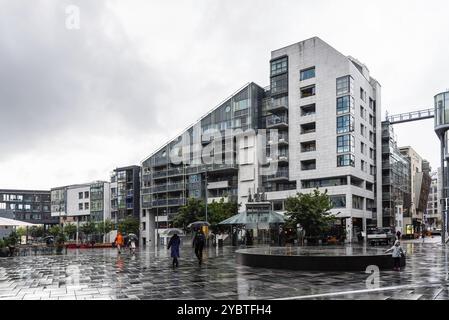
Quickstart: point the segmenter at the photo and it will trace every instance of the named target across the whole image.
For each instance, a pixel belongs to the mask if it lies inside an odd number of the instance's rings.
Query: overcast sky
[[[359,1],[300,1],[236,0],[130,1],[0,0],[0,188],[48,189],[57,186],[99,180],[108,180],[111,171],[118,166],[137,164],[167,140],[173,137],[247,82],[253,81],[262,86],[268,85],[270,51],[317,35],[344,54],[353,56],[366,64],[372,74],[382,85],[382,112],[397,113],[433,107],[433,95],[449,88],[449,1]],[[433,129],[433,120],[395,126],[400,145],[411,145],[436,168],[439,160],[439,144]],[[73,4],[80,8],[80,29],[66,29],[66,7]]]

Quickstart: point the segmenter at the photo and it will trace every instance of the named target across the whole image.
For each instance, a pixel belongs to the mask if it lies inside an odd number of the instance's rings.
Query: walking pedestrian
[[[401,257],[405,255],[405,253],[400,244],[399,240],[396,240],[393,247],[385,251],[385,253],[392,252],[392,254],[394,269],[396,271],[400,271],[400,261]]]
[[[193,246],[195,251],[195,255],[197,256],[200,266],[202,263],[202,256],[203,250],[205,243],[205,237],[202,231],[200,229],[196,234],[193,239]]]
[[[166,249],[170,249],[171,247],[171,257],[173,258],[173,262],[172,263],[174,268],[179,266],[178,258],[180,257],[179,250],[180,244],[180,240],[179,236],[175,233],[171,238],[168,244],[168,248]]]
[[[128,245],[130,249],[130,254],[131,252],[134,256],[136,249],[136,239],[134,237],[130,237],[129,242],[128,240]]]
[[[425,241],[425,239],[426,235],[424,229],[422,232],[422,243],[426,242]]]
[[[124,244],[124,240],[122,235],[119,231],[115,239],[115,243],[117,248],[118,254],[121,254],[121,248]]]
[[[400,230],[399,230],[396,232],[397,240],[401,240],[401,235],[402,235]]]

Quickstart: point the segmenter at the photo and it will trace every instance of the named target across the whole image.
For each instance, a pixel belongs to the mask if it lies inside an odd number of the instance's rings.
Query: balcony
[[[152,178],[155,179],[166,178],[167,176],[167,171],[165,170],[161,170],[159,171],[154,171],[152,175]]]
[[[271,111],[288,110],[288,98],[289,97],[285,96],[277,99],[272,99],[267,105],[267,111]]]
[[[208,190],[219,189],[224,189],[229,187],[229,181],[225,180],[225,181],[212,182],[208,183],[207,188]]]
[[[183,175],[184,173],[184,168],[180,167],[182,168],[178,168],[170,169],[167,171],[167,176],[170,176],[168,177]]]
[[[271,182],[280,181],[288,181],[289,179],[289,173],[288,169],[280,169],[276,174],[267,176],[267,181]]]
[[[282,154],[278,156],[268,157],[268,162],[276,162],[283,163],[288,162],[288,154]]]
[[[278,137],[277,142],[270,139],[268,142],[269,145],[277,145],[275,144],[282,145],[289,145],[288,134],[283,133],[285,134],[279,134]]]
[[[180,191],[185,189],[185,184],[183,183],[179,183],[175,184],[168,184],[166,189],[169,191]]]
[[[288,128],[288,118],[286,115],[280,116],[275,115],[271,115],[266,118],[266,126],[268,129],[272,129],[279,128],[277,129],[284,128]]]
[[[157,185],[151,188],[151,193],[157,193],[166,192],[167,190],[167,185],[165,184],[161,185]]]

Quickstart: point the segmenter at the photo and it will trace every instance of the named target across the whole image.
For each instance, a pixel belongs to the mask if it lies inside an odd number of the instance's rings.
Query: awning
[[[5,226],[28,227],[37,226],[40,224],[34,224],[22,221],[11,219],[0,217],[0,226]]]
[[[285,217],[281,214],[274,211],[263,211],[255,213],[249,211],[249,213],[245,211],[240,213],[225,220],[219,223],[221,225],[245,225],[268,224],[281,224],[285,223]]]

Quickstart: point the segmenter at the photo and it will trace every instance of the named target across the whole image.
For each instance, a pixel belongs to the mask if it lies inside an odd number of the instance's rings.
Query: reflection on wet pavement
[[[447,264],[448,252],[440,243],[402,243],[407,253],[407,266],[402,272],[388,271],[380,271],[379,289],[367,288],[366,280],[371,275],[364,272],[314,272],[279,270],[255,268],[238,265],[235,261],[235,248],[227,247],[218,249],[212,248],[205,252],[203,265],[199,266],[192,249],[187,247],[181,249],[180,268],[173,270],[168,250],[164,249],[154,251],[142,250],[133,255],[127,252],[118,256],[116,251],[111,249],[98,249],[70,250],[67,256],[30,256],[10,258],[0,258],[0,299],[273,299],[277,298],[338,299],[449,299],[449,294],[447,277],[448,271]],[[336,252],[357,254],[366,250],[384,251],[385,247],[364,249],[360,247],[345,248],[335,247]],[[308,251],[322,254],[330,254],[326,247]],[[298,252],[298,248],[290,248],[290,254]]]

